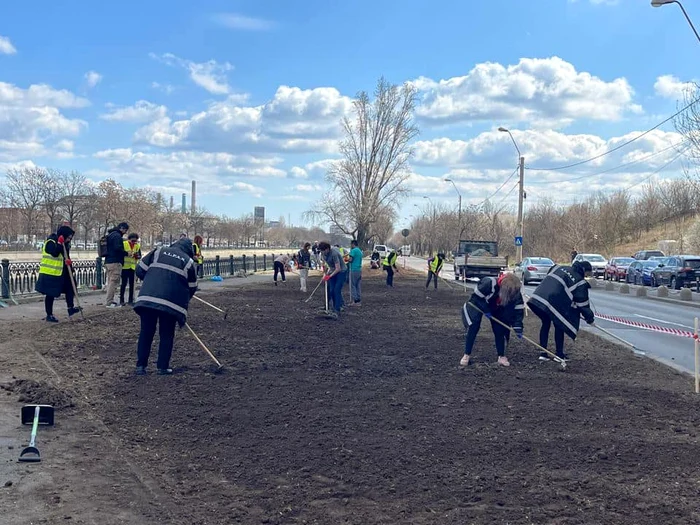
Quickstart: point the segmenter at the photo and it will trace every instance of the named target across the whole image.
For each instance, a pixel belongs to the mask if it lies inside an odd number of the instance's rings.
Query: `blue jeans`
[[[346,272],[340,272],[335,275],[328,281],[329,291],[329,295],[333,303],[334,311],[339,312],[344,305],[342,295],[342,290],[345,283],[346,277]]]
[[[360,270],[350,272],[351,282],[351,294],[352,300],[356,303],[361,303],[361,283],[362,275]]]

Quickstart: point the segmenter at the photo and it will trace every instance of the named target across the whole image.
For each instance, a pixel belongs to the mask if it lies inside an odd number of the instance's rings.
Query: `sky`
[[[147,186],[178,202],[185,191],[189,205],[191,180],[197,180],[197,204],[214,213],[236,217],[265,205],[267,218],[288,217],[297,225],[326,191],[325,170],[337,160],[342,117],[352,115],[352,100],[360,90],[372,92],[381,75],[397,85],[408,81],[418,89],[415,121],[419,129],[407,184],[412,196],[402,201],[397,228],[403,227],[426,202],[457,207],[457,191],[445,178],[453,180],[466,206],[489,199],[495,206],[517,206],[517,153],[508,134],[497,131],[500,125],[510,129],[525,159],[526,207],[546,197],[564,205],[597,191],[640,190],[644,181],[683,175],[682,139],[670,122],[629,145],[592,162],[561,170],[536,169],[564,166],[597,156],[657,125],[675,112],[687,81],[693,82],[700,46],[677,5],[653,8],[647,0],[509,0],[424,2],[417,0],[355,0],[347,2],[268,0],[168,0],[97,2],[85,0],[34,3],[7,0],[0,4],[0,177],[9,168],[31,165],[80,171],[95,182],[111,178],[126,186]],[[700,25],[700,7],[686,0],[688,13]]]

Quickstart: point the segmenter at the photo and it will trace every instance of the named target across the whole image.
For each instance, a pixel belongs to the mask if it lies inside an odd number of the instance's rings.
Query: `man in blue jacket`
[[[185,238],[176,242],[169,247],[161,247],[147,254],[137,265],[136,274],[143,282],[139,295],[135,303],[134,310],[141,318],[141,329],[138,341],[136,375],[145,375],[152,343],[158,325],[160,339],[157,365],[158,375],[169,375],[174,372],[169,366],[173,348],[176,323],[183,327],[186,322],[189,302],[197,289],[197,279],[192,242]]]
[[[107,277],[106,300],[105,305],[109,308],[116,308],[120,306],[118,302],[114,299],[116,292],[119,288],[124,261],[127,252],[124,248],[124,243],[123,236],[128,232],[129,226],[125,221],[116,227],[108,231],[107,242],[107,254],[105,258],[105,265],[107,273]]]

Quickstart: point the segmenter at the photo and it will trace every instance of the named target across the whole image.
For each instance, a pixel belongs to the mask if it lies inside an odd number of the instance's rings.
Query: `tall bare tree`
[[[38,167],[23,167],[10,169],[6,173],[6,186],[3,191],[7,201],[11,207],[16,208],[24,221],[24,231],[29,238],[37,232],[38,220],[42,212],[42,207],[44,199],[44,193],[41,186],[35,182],[44,178],[44,170]]]
[[[372,225],[378,221],[380,213],[395,206],[400,198],[406,196],[408,191],[404,184],[409,175],[409,161],[413,153],[411,142],[419,132],[413,120],[416,91],[409,83],[399,87],[380,77],[375,90],[373,101],[365,91],[359,93],[353,103],[354,117],[345,117],[342,122],[344,137],[339,146],[342,157],[327,173],[326,179],[331,188],[307,216],[334,224],[343,232],[354,237],[362,248],[367,247]]]

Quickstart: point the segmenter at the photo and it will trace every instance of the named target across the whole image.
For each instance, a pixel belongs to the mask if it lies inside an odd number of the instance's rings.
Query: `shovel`
[[[23,425],[32,423],[32,431],[29,446],[24,448],[21,452],[18,459],[19,462],[41,462],[41,457],[40,452],[36,445],[36,436],[39,424],[53,426],[54,424],[54,408],[49,405],[24,405],[21,410],[21,421]]]

